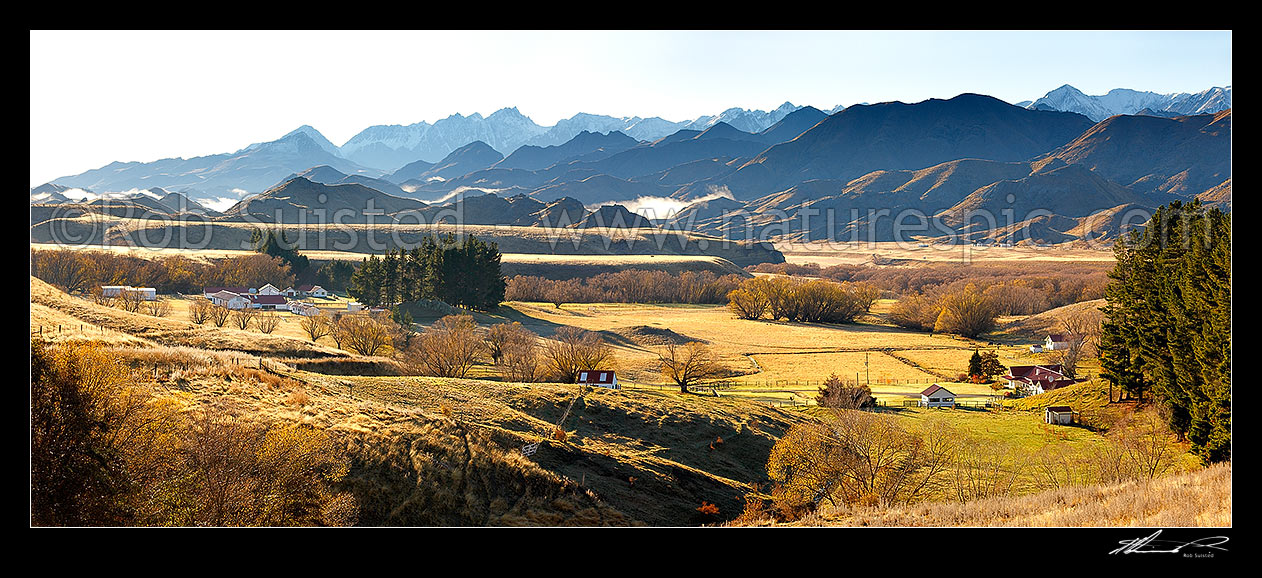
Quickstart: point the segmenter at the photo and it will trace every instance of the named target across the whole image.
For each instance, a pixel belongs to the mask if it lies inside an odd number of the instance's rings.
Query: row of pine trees
[[[1142,231],[1135,230],[1115,244],[1116,265],[1106,292],[1105,321],[1100,342],[1102,376],[1142,400],[1147,394],[1158,403],[1172,430],[1189,441],[1194,452],[1210,463],[1231,459],[1231,246],[1230,215],[1195,201],[1190,203],[1174,202],[1159,209]]]
[[[454,306],[483,311],[493,309],[505,299],[506,282],[501,271],[501,256],[496,243],[483,241],[471,235],[458,240],[452,233],[437,237],[427,237],[418,245],[409,250],[390,250],[380,257],[373,255],[367,258],[352,276],[348,289],[351,296],[368,306],[392,307],[398,304],[424,300],[438,300]]]

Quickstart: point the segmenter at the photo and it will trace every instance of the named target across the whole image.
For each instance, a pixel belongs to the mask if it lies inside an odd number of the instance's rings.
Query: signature
[[[1110,554],[1155,553],[1179,553],[1186,548],[1205,548],[1205,549],[1226,551],[1221,545],[1227,542],[1229,538],[1225,536],[1217,536],[1202,538],[1184,543],[1168,540],[1158,540],[1157,538],[1163,530],[1158,530],[1147,537],[1129,540],[1118,541],[1122,546],[1110,552]]]

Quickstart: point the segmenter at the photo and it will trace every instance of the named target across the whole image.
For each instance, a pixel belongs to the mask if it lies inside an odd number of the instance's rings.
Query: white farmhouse
[[[935,384],[921,392],[920,406],[925,407],[955,407],[955,394],[937,384]]]
[[[209,300],[215,305],[234,310],[238,310],[253,307],[252,303],[247,294],[243,295],[226,290],[222,290],[208,295]]]

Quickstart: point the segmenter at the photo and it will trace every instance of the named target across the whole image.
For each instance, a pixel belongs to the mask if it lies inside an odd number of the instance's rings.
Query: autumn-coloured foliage
[[[558,306],[565,303],[618,302],[623,303],[673,303],[718,304],[725,302],[727,294],[741,283],[743,277],[733,274],[720,276],[708,271],[685,271],[675,275],[665,271],[633,269],[609,273],[603,273],[584,279],[554,280],[541,277],[519,275],[509,279],[505,295],[507,300],[548,302]]]
[[[253,254],[205,261],[200,261],[181,256],[166,256],[155,258],[146,258],[107,251],[62,249],[31,251],[31,274],[68,292],[79,291],[102,285],[131,285],[155,288],[159,294],[180,293],[193,294],[201,292],[205,287],[222,286],[259,287],[269,282],[281,288],[295,283],[295,275],[281,259],[263,254]]]
[[[326,433],[304,425],[248,421],[213,406],[186,412],[169,398],[158,398],[139,386],[124,364],[116,363],[110,351],[93,344],[61,344],[52,347],[33,340],[31,351],[31,525],[251,526],[346,525],[355,523],[358,509],[353,495],[334,491],[332,487],[349,473],[349,461],[341,445]],[[305,392],[290,395],[290,403],[304,404]]]
[[[703,515],[708,516],[717,516],[719,513],[719,509],[715,504],[711,504],[703,501],[701,506],[695,509]]]

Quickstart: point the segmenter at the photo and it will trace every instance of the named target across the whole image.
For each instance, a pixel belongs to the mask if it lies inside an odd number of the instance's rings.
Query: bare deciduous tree
[[[210,319],[213,306],[210,301],[204,298],[195,298],[190,303],[188,309],[189,318],[194,324],[203,325]]]
[[[317,315],[305,316],[299,323],[300,327],[309,337],[313,343],[323,336],[329,335],[331,323],[329,318],[321,313]]]
[[[102,287],[96,286],[88,291],[89,296],[92,301],[97,304],[109,307],[113,307],[115,303],[115,296],[106,296]]]
[[[714,355],[706,345],[700,342],[692,341],[680,347],[673,343],[667,344],[659,354],[659,368],[663,376],[670,380],[680,387],[681,393],[688,393],[688,387],[696,384],[705,379],[714,377],[722,374],[724,369],[717,361]]]
[[[116,303],[123,310],[134,313],[139,313],[145,304],[145,299],[141,293],[134,291],[128,291],[124,290],[119,292]]]
[[[392,343],[392,329],[388,323],[384,323],[366,315],[344,315],[336,323],[335,338],[338,342],[340,347],[344,344],[350,349],[361,355],[373,356],[384,352]]]
[[[1066,376],[1072,378],[1077,377],[1077,367],[1086,357],[1095,354],[1101,332],[1101,316],[1088,313],[1078,313],[1064,318],[1061,323],[1064,332],[1068,339],[1068,346],[1062,350],[1057,350],[1055,357],[1056,362],[1062,365]]]
[[[172,312],[172,305],[165,299],[156,299],[145,303],[145,308],[148,314],[157,317],[166,317]]]
[[[232,311],[225,307],[217,305],[212,305],[209,310],[209,318],[216,327],[222,327],[227,323]]]
[[[906,429],[892,416],[859,411],[843,410],[835,413],[826,423],[795,426],[773,448],[768,464],[768,473],[781,490],[777,500],[789,500],[808,510],[825,501],[835,504],[887,505],[917,501],[943,483],[951,464],[953,443],[950,429],[937,424],[915,431]]]
[[[538,336],[517,322],[496,325],[490,328],[486,341],[491,358],[507,381],[531,382],[538,379],[540,371]]]
[[[957,500],[963,502],[986,498],[1011,495],[1017,482],[1027,466],[1026,456],[1019,450],[1003,444],[996,444],[994,441],[965,436],[958,439],[953,455],[952,473],[950,485]]]
[[[259,331],[266,334],[271,334],[278,326],[280,322],[280,316],[273,312],[269,311],[267,312],[262,312],[257,316],[255,324]]]
[[[433,376],[463,378],[484,354],[486,347],[476,333],[476,324],[470,315],[450,315],[441,318],[422,332],[406,350],[405,357],[425,374]]]
[[[547,342],[544,348],[544,358],[545,368],[549,379],[562,383],[575,383],[579,371],[588,370],[605,370],[611,368],[613,360],[613,351],[604,341],[600,335],[571,326],[563,326],[557,330],[552,339]]]
[[[232,324],[239,329],[244,330],[248,329],[258,314],[257,311],[247,306],[232,313],[231,318]]]

